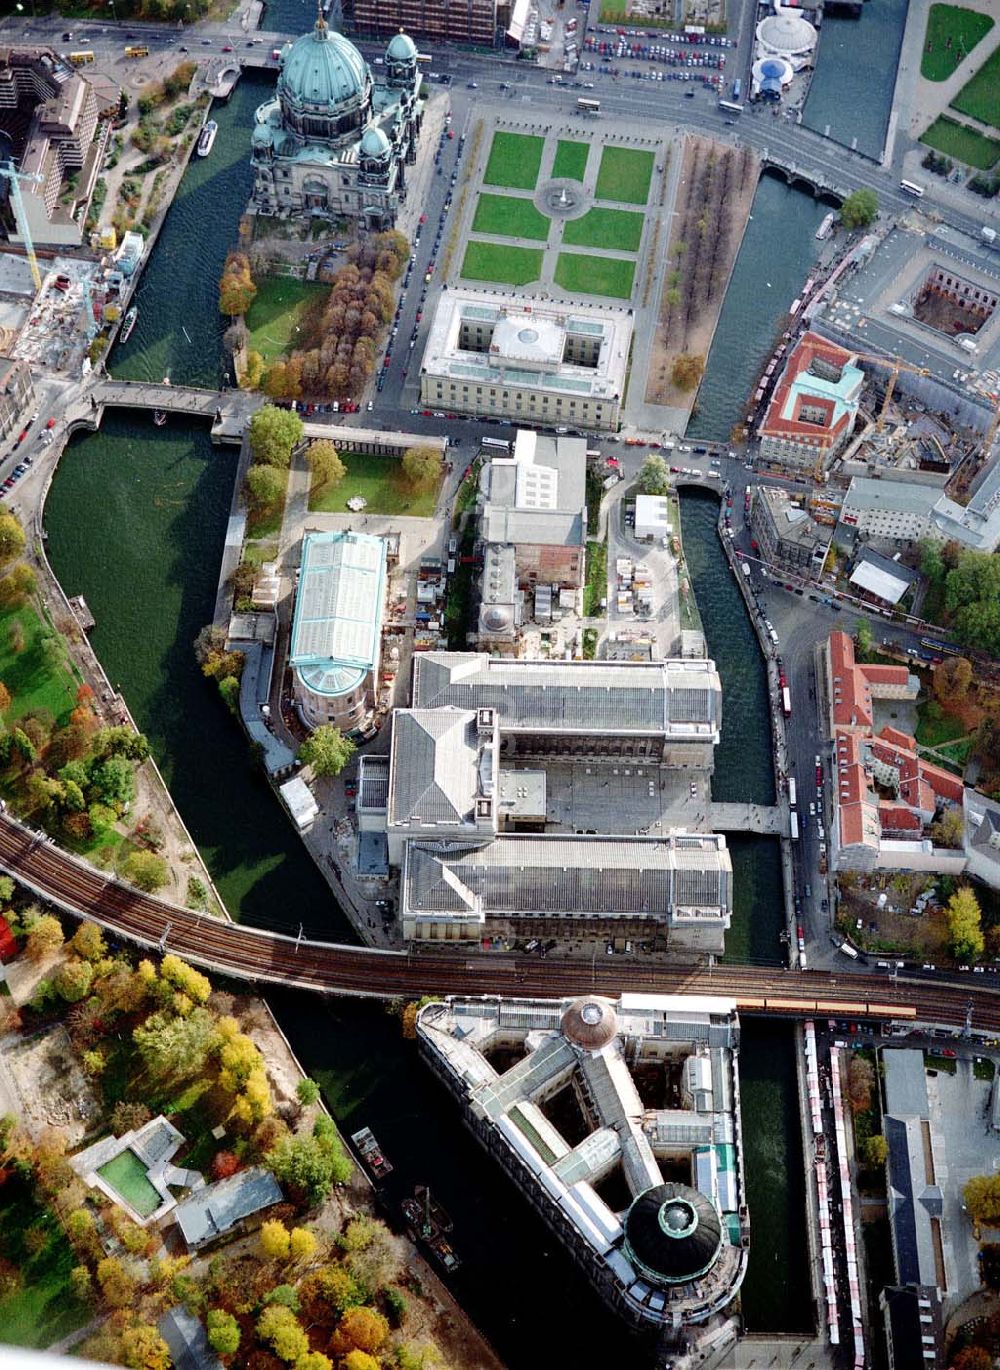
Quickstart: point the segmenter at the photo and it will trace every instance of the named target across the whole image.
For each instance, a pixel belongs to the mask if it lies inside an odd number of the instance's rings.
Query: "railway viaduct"
[[[331,994],[385,998],[440,993],[560,997],[594,991],[615,996],[622,991],[719,994],[735,998],[742,1013],[793,1017],[826,1016],[910,1020],[959,1026],[965,1024],[970,1000],[965,986],[854,974],[835,975],[750,966],[651,966],[515,958],[485,954],[392,952],[292,937],[216,919],[152,897],[110,878],[4,813],[0,815],[0,868],[52,905],[72,915],[93,920],[113,934],[147,949],[171,950],[208,971],[257,983]],[[976,985],[975,1028],[1000,1033],[1000,991]]]

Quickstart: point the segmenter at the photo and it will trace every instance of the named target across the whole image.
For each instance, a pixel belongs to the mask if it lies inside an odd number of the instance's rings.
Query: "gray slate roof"
[[[454,708],[432,710],[396,710],[393,715],[388,822],[393,824],[417,818],[425,822],[463,822],[472,814],[477,790],[477,766],[478,748],[475,713]]]
[[[511,660],[474,653],[429,652],[414,657],[413,704],[421,709],[452,705],[467,709],[490,707],[497,709],[501,734],[518,731],[584,733],[649,734],[711,737],[721,725],[721,686],[713,662],[674,660],[643,663]]]
[[[403,907],[417,913],[463,913],[481,904],[484,916],[528,916],[533,914],[667,917],[675,906],[731,909],[732,866],[724,841],[714,837],[665,839],[659,842],[594,838],[590,836],[525,837],[508,834],[476,849],[455,844],[414,842],[408,843],[402,878]]]
[[[186,1243],[190,1247],[201,1245],[228,1231],[240,1221],[283,1200],[283,1193],[275,1177],[268,1171],[258,1168],[249,1168],[192,1194],[174,1209],[175,1218]]]

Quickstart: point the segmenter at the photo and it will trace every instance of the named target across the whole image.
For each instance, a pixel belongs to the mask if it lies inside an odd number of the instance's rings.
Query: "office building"
[[[775,567],[798,570],[806,576],[821,569],[829,546],[831,534],[814,521],[799,501],[791,497],[787,491],[775,487],[757,486],[754,490],[750,516],[750,526],[761,560]]]
[[[807,331],[790,354],[758,430],[761,459],[774,465],[808,469],[820,474],[828,470],[833,460],[846,446],[853,431],[865,375],[855,363],[855,355]]]

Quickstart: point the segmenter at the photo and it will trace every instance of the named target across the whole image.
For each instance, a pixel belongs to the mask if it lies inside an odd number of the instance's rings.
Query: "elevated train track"
[[[593,991],[617,995],[621,990],[729,995],[744,1013],[799,1018],[810,1016],[907,1020],[962,1026],[970,999],[966,987],[854,974],[835,975],[748,966],[656,966],[518,958],[389,951],[308,940],[218,920],[147,895],[106,876],[5,814],[0,814],[0,867],[44,900],[72,915],[91,919],[116,935],[148,949],[167,948],[208,971],[257,983],[329,994],[387,998],[435,993],[564,996]],[[975,1028],[1000,1033],[1000,990],[975,986]]]

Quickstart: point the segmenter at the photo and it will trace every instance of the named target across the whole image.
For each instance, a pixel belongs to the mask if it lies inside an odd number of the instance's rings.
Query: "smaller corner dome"
[[[391,148],[389,140],[381,128],[371,124],[366,129],[361,139],[360,145],[361,155],[368,158],[380,159],[390,154]]]
[[[386,50],[386,58],[396,62],[415,61],[417,56],[417,49],[411,38],[401,29],[390,41]]]
[[[572,1002],[563,1013],[560,1026],[564,1036],[575,1045],[590,1051],[597,1051],[608,1045],[617,1035],[618,1027],[617,1014],[609,1001],[598,996],[588,996]]]

